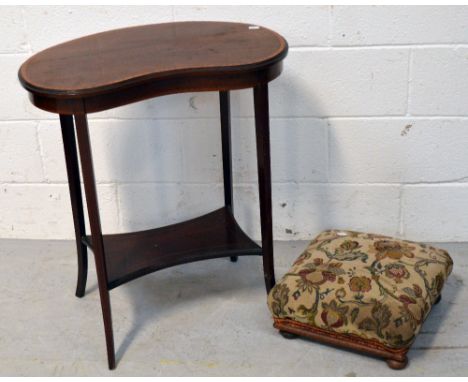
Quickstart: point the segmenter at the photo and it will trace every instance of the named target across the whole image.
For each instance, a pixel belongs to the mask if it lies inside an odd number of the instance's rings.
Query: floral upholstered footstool
[[[268,294],[268,305],[274,319],[274,325],[286,339],[303,336],[333,345],[352,349],[385,359],[390,367],[396,369],[404,368],[407,363],[406,354],[421,328],[433,305],[439,302],[443,285],[452,269],[453,262],[446,251],[431,246],[384,236],[357,232],[328,230],[322,233],[309,244],[290,269]]]

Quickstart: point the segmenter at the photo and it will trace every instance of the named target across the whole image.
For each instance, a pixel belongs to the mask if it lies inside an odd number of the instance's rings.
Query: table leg
[[[263,262],[264,275],[267,292],[269,292],[275,283],[273,251],[272,216],[271,187],[270,147],[269,122],[268,84],[261,84],[254,87],[254,103],[255,115],[256,137],[258,176],[261,226]]]
[[[222,146],[223,175],[224,187],[224,193],[225,205],[233,215],[233,197],[232,174],[232,163],[231,140],[231,129],[230,106],[230,95],[229,91],[219,91],[220,101],[221,130]],[[238,256],[231,256],[230,258],[232,262],[236,262],[238,260]]]
[[[82,237],[86,236],[81,188],[80,183],[80,177],[74,127],[73,116],[69,115],[60,115],[60,120],[65,156],[67,173],[74,225],[78,259],[78,277],[76,291],[76,297],[83,297],[85,293],[88,266],[87,247],[82,241]]]
[[[92,247],[95,259],[99,290],[105,330],[109,370],[115,368],[115,356],[113,335],[110,300],[104,252],[104,248],[101,227],[96,186],[94,174],[87,118],[86,114],[76,114],[75,118],[84,185],[87,202],[88,215],[91,229],[91,233]]]

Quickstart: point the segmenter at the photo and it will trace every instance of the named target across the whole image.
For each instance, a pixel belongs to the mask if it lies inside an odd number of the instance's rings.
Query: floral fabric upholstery
[[[446,251],[427,245],[378,235],[347,231],[338,231],[330,230],[322,233],[314,239],[294,263],[292,267],[269,293],[268,304],[274,318],[286,318],[323,329],[344,334],[354,334],[364,339],[375,340],[388,348],[406,348],[413,342],[432,306],[441,293],[442,287],[452,268],[452,260]]]

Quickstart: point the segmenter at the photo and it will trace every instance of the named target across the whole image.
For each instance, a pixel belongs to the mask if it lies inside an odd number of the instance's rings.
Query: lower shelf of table
[[[121,234],[103,235],[103,239],[108,279],[108,288],[111,289],[129,281],[157,270],[177,265],[196,261],[223,257],[249,255],[262,255],[262,249],[245,234],[237,223],[229,209],[224,207],[210,213],[188,221],[160,228],[137,232]],[[83,237],[83,242],[92,249],[92,241],[90,236]]]

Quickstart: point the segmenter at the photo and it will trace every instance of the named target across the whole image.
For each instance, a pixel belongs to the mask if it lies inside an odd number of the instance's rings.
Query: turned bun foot
[[[288,332],[280,330],[279,332],[284,338],[289,339],[294,339],[298,337],[299,336],[293,333]]]
[[[399,370],[403,369],[407,366],[408,360],[406,356],[405,356],[403,360],[399,360],[389,359],[386,360],[387,365],[392,369]]]

